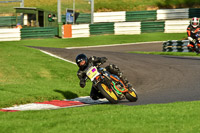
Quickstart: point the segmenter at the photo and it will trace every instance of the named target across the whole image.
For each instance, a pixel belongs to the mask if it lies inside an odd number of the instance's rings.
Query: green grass
[[[98,11],[132,11],[149,10],[153,10],[157,9],[157,2],[161,2],[161,0],[141,0],[143,1],[139,0],[108,0],[110,1],[106,0],[95,0],[95,10]]]
[[[143,133],[195,133],[200,132],[200,121],[199,117],[200,107],[200,100],[195,102],[181,102],[166,104],[145,105],[139,106],[113,105],[97,105],[75,108],[62,109],[58,110],[35,111],[31,111],[8,113],[4,113],[0,112],[0,129],[1,133],[45,133],[53,133],[57,132],[62,133],[100,133],[104,132],[109,133],[132,133],[134,132]]]
[[[44,54],[37,50],[32,48],[26,47],[23,45],[30,46],[55,47],[61,48],[65,47],[84,46],[99,45],[121,43],[139,42],[150,41],[155,41],[168,39],[179,39],[183,38],[186,34],[175,34],[153,33],[154,34],[131,35],[127,36],[123,35],[119,36],[109,35],[111,36],[95,36],[87,38],[61,39],[47,39],[29,40],[25,40],[13,42],[0,42],[0,79],[0,107],[13,106],[11,105],[17,104],[28,103],[32,102],[56,99],[73,98],[75,97],[89,95],[89,92],[91,83],[88,83],[86,89],[80,90],[79,83],[78,79],[76,75],[77,70],[77,66],[57,59]]]
[[[95,12],[122,11],[133,11],[150,10],[154,10],[166,8],[199,8],[200,4],[199,0],[191,0],[193,1],[185,0],[137,0],[94,0],[94,7]],[[40,8],[51,11],[57,11],[57,0],[31,0],[24,0],[24,3],[25,7],[35,7]],[[90,10],[91,5],[87,2],[90,0],[76,0],[75,7],[77,12],[86,13],[90,13],[91,8]],[[18,2],[13,2],[11,3],[0,3],[0,13],[13,13],[16,11],[12,8],[14,7],[20,7],[20,3]],[[65,14],[67,8],[73,9],[73,0],[61,0],[62,4],[62,10],[61,8],[62,14]],[[0,1],[4,1],[5,0],[0,0]]]
[[[142,10],[153,9],[157,7],[157,2],[161,2],[163,0],[142,0],[144,1],[133,0],[94,0],[94,7],[95,12],[106,11],[131,11]],[[57,11],[57,0],[30,0],[24,0],[24,3],[25,7],[34,7],[41,8],[47,10],[53,11]],[[75,0],[76,7],[75,7],[77,12],[79,12],[90,13],[91,8],[90,10],[91,5],[87,2],[90,0]],[[0,9],[0,13],[5,12],[14,12],[13,8],[12,7],[20,6],[19,2],[17,3],[8,3],[2,4],[1,2]],[[66,8],[69,8],[73,9],[73,0],[61,0],[62,4],[62,12],[63,14],[66,12]],[[10,8],[5,8],[8,7]]]
[[[47,100],[56,99],[73,98],[82,95],[88,95],[89,91],[86,86],[86,89],[80,90],[79,85],[78,79],[76,75],[77,70],[77,66],[49,56],[40,52],[40,51],[30,48],[22,46],[8,44],[7,45],[5,41],[3,44],[0,44],[0,75],[0,107],[10,106],[15,104],[19,104]]]
[[[169,34],[163,33],[142,33],[144,34],[136,35],[110,35],[94,36],[86,38],[78,38],[60,39],[55,39],[57,38],[51,39],[41,39],[23,40],[18,42],[14,42],[15,44],[20,45],[33,46],[50,47],[54,47],[61,48],[70,47],[87,46],[98,45],[117,44],[130,43],[139,42],[158,41],[177,40],[181,40],[187,37],[186,33],[167,33]],[[13,42],[0,42],[0,44],[13,44]]]
[[[190,8],[198,7],[200,6],[200,2],[197,0],[190,1],[186,0],[141,0],[108,0],[94,0],[94,2],[95,12],[108,11],[131,11],[150,10],[155,10],[159,8],[185,8],[192,7]],[[24,3],[25,7],[34,7],[41,8],[46,10],[55,11],[57,10],[57,0],[50,0],[52,1],[46,0],[24,0]],[[91,5],[87,2],[90,0],[77,0],[75,1],[76,7],[75,6],[76,10],[78,12],[90,13],[90,7]],[[18,7],[20,6],[19,2],[15,3],[4,3],[6,4],[1,3],[0,6],[0,13],[5,12],[3,13],[10,12],[14,12],[13,6],[14,7]],[[62,4],[62,11],[63,15],[66,11],[66,8],[73,8],[73,0],[61,0]],[[4,1],[5,0],[0,0],[0,1]]]
[[[130,133],[134,132],[145,133],[165,132],[170,133],[194,133],[199,132],[200,128],[199,123],[200,101],[196,101],[192,102],[180,102],[165,104],[154,104],[137,106],[115,105],[97,105],[75,108],[71,108],[55,110],[31,111],[13,112],[0,112],[0,133],[53,133],[57,132],[62,133],[72,133],[76,132],[87,133],[98,133],[102,132],[111,133]],[[20,104],[34,102],[57,99],[73,98],[75,97],[89,95],[91,85],[88,81],[86,88],[83,89],[79,87],[79,81],[76,74],[78,68],[74,65],[47,55],[35,49],[27,47],[25,46],[63,47],[110,44],[123,43],[151,41],[170,40],[175,39],[179,40],[185,37],[185,34],[172,34],[155,33],[151,34],[147,34],[127,36],[94,36],[89,38],[59,39],[50,39],[24,40],[16,42],[0,42],[0,102],[0,108],[4,107],[8,107],[16,104]]]
[[[199,55],[198,55],[194,52],[150,52],[136,51],[131,51],[127,53],[131,53],[146,54],[160,55],[164,55],[179,56],[195,56],[199,57]]]
[[[200,6],[200,1],[198,0],[191,0],[193,1],[187,0],[162,0],[164,1],[157,2],[157,3],[156,5],[161,8],[184,8],[188,7],[193,8],[199,8]]]

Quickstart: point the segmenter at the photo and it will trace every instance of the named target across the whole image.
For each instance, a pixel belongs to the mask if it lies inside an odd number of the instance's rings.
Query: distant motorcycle
[[[200,46],[196,45],[199,44],[200,44],[200,30],[196,33],[195,37],[196,35],[195,41],[196,39],[195,46],[195,51],[198,55],[200,52]]]
[[[93,87],[94,85],[95,89],[99,90],[101,93],[110,103],[115,104],[119,102],[119,100],[121,100],[125,98],[131,102],[136,102],[138,98],[138,97],[134,88],[129,88],[131,89],[126,88],[124,84],[120,79],[119,77],[106,71],[106,69],[102,67],[100,67],[101,64],[97,65],[99,66],[87,65],[89,66],[85,69],[86,75],[87,75],[86,80],[89,79],[93,82]]]

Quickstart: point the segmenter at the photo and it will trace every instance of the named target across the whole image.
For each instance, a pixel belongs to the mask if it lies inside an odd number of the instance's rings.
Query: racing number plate
[[[96,67],[93,66],[89,68],[86,74],[91,80],[92,81],[93,81],[95,77],[99,75],[99,72],[98,72]]]

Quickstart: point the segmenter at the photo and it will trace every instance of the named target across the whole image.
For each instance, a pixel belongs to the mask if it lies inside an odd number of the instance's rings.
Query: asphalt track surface
[[[127,53],[127,51],[162,51],[162,42],[155,42],[153,43],[136,44],[128,45],[110,46],[104,47],[82,48],[71,49],[57,48],[33,47],[35,48],[43,50],[53,54],[71,61],[75,62],[75,58],[79,53],[84,53],[88,56],[92,56],[107,57],[108,59],[105,65],[112,64],[116,64],[121,69],[124,74],[133,85],[137,93],[139,98],[137,102],[133,103],[125,101],[121,101],[120,104],[131,105],[157,104],[162,103],[168,103],[182,101],[193,101],[200,100],[200,81],[199,83],[200,75],[200,58],[196,57],[181,57],[175,56],[153,55],[138,54],[132,53]]]

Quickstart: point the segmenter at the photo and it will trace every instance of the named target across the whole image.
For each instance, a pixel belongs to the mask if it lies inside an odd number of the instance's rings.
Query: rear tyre
[[[113,104],[117,104],[119,100],[118,99],[118,98],[114,92],[111,90],[111,92],[109,88],[106,84],[102,83],[98,83],[97,87],[98,87],[99,90],[102,94],[109,102]]]
[[[126,93],[125,94],[126,99],[127,99],[131,102],[136,102],[138,98],[138,97],[135,90],[133,88]]]

